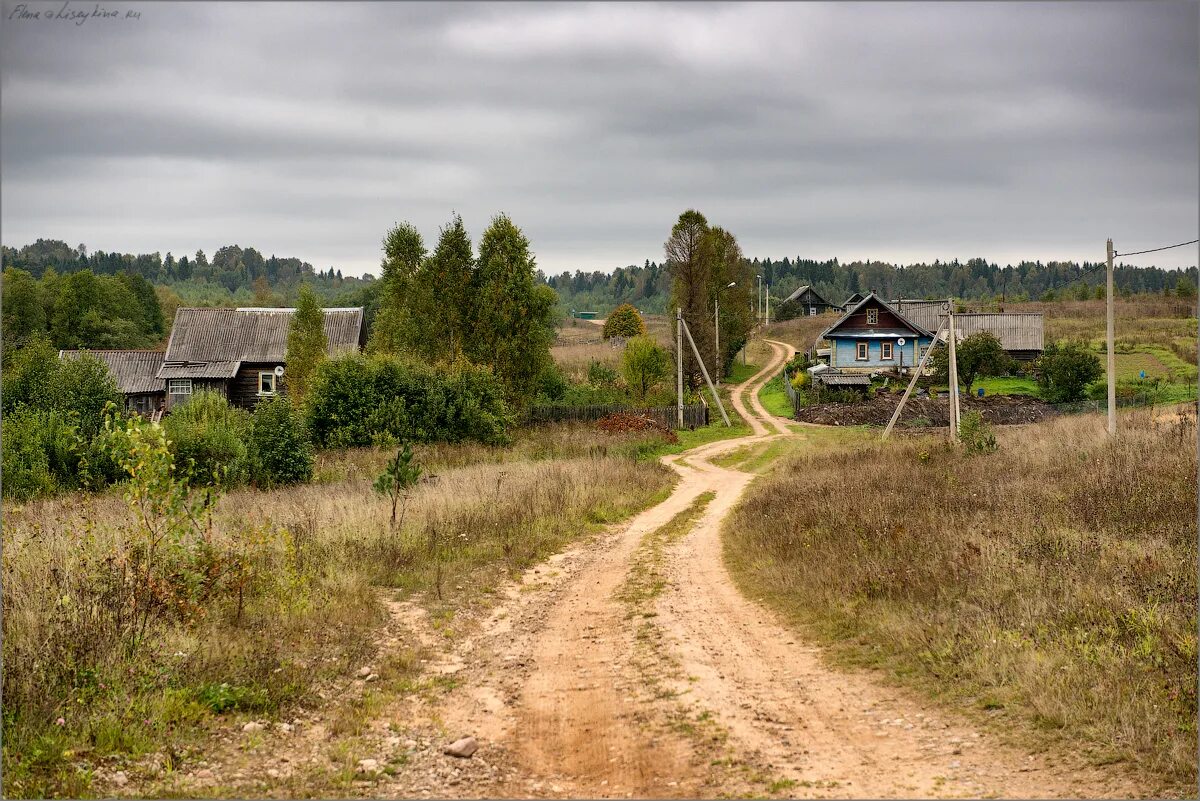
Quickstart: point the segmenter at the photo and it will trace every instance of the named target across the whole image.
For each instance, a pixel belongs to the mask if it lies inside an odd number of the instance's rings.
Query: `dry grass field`
[[[1126,761],[1160,784],[1163,792],[1194,792],[1196,780],[1197,652],[1196,417],[1138,412],[1122,414],[1122,435],[1110,442],[1100,416],[1075,417],[1001,432],[999,452],[974,457],[930,437],[795,457],[755,484],[725,529],[727,559],[748,596],[764,599],[830,646],[836,660],[875,667],[993,720],[998,730],[1032,730],[1085,752],[1096,762]]]
[[[5,508],[3,563],[4,796],[88,795],[91,770],[113,758],[134,759],[151,752],[174,754],[202,738],[221,712],[273,714],[308,701],[319,682],[365,662],[375,646],[372,632],[385,616],[377,589],[394,588],[443,615],[491,591],[501,580],[559,549],[570,540],[645,507],[665,494],[674,479],[661,465],[623,456],[645,438],[605,435],[583,428],[549,427],[522,434],[511,448],[442,445],[419,448],[416,457],[437,477],[416,487],[402,512],[402,526],[390,524],[391,504],[370,486],[390,453],[366,450],[322,455],[315,484],[267,492],[243,489],[224,497],[193,535],[160,552],[159,563],[173,566],[151,579],[153,613],[142,632],[128,626],[141,541],[135,516],[120,494],[74,495]]]

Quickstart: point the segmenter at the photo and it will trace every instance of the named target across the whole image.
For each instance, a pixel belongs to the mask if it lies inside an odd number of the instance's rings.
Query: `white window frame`
[[[189,395],[193,394],[193,383],[191,378],[175,378],[168,380],[168,394],[178,396]]]
[[[856,343],[856,361],[865,361],[869,360],[869,343],[864,342]]]
[[[870,308],[866,310],[866,321],[868,325],[878,325],[878,308]]]
[[[258,395],[261,397],[266,397],[278,394],[277,377],[273,371],[260,371],[258,374]],[[270,377],[271,391],[263,391],[263,381],[264,377]]]
[[[809,316],[816,316],[818,312],[817,307],[813,306],[809,306]]]
[[[880,345],[881,350],[880,359],[883,360],[894,360],[893,343],[889,342],[881,342]]]

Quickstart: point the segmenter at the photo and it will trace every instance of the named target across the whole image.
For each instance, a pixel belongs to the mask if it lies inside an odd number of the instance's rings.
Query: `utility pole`
[[[949,425],[951,441],[957,441],[959,425],[959,407],[958,380],[956,358],[956,333],[954,324],[953,301],[951,299],[948,311],[948,345],[950,406]]]
[[[714,348],[716,360],[714,370],[716,377],[716,382],[719,386],[721,379],[721,364],[719,340],[719,294],[714,300]]]
[[[770,285],[768,282],[766,285],[766,293],[765,297],[766,303],[765,322],[768,326],[770,323]]]
[[[679,428],[682,429],[684,424],[683,383],[683,324],[682,311],[681,307],[677,307],[677,415]]]
[[[914,388],[917,381],[924,370],[927,362],[945,326],[943,323],[938,329],[929,347],[921,358],[905,391],[882,436],[883,441],[888,438]],[[919,338],[915,338],[914,344],[915,353],[920,351]]]
[[[756,278],[758,279],[758,291],[757,302],[758,300],[757,316],[758,322],[762,321],[762,274],[756,274]]]
[[[687,337],[701,370],[703,376],[721,412],[724,421],[727,427],[731,427],[731,423],[718,393],[710,378],[701,356],[688,327],[685,321],[680,317],[682,328]]]
[[[1107,394],[1108,416],[1108,432],[1110,436],[1115,435],[1117,431],[1116,406],[1114,328],[1114,285],[1113,264],[1114,250],[1111,238],[1107,240],[1107,274],[1106,278],[1107,296],[1106,342],[1107,354]]]

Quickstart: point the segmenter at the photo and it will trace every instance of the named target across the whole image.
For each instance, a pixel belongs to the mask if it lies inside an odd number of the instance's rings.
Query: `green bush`
[[[1084,344],[1080,343],[1049,343],[1037,361],[1037,380],[1041,397],[1049,403],[1067,403],[1084,399],[1089,384],[1105,375],[1099,357]]]
[[[23,405],[4,417],[3,426],[3,487],[5,496],[25,499],[76,488],[84,481],[83,455],[89,444],[80,434],[74,416],[57,410],[36,409]]]
[[[561,401],[569,385],[567,378],[557,364],[552,362],[546,365],[539,377],[536,402],[543,404],[553,403]]]
[[[969,410],[963,413],[959,423],[958,436],[968,453],[975,454],[983,454],[995,452],[999,448],[993,429],[982,417],[979,411]]]
[[[246,483],[249,475],[249,452],[246,444],[250,428],[250,415],[246,411],[232,407],[221,394],[206,390],[195,393],[186,403],[176,407],[164,419],[164,426],[176,464],[183,471],[190,474],[193,483],[233,487]]]
[[[597,360],[592,360],[589,364],[587,374],[587,379],[588,383],[596,387],[613,386],[617,383],[618,376],[615,370],[603,363]]]
[[[86,438],[93,438],[103,427],[105,410],[110,403],[119,409],[123,408],[124,399],[106,365],[95,357],[86,354],[77,358],[60,361],[50,375],[46,390],[46,401],[51,408],[75,415],[80,432]]]
[[[284,395],[261,401],[254,411],[249,438],[250,477],[256,486],[268,488],[275,486],[303,483],[311,480],[314,461],[313,448],[303,420],[296,413],[289,398]]]
[[[620,337],[630,338],[647,334],[643,319],[635,307],[628,303],[624,303],[617,307],[607,318],[603,327],[602,334],[603,338]]]
[[[308,425],[315,445],[325,448],[392,444],[405,440],[417,442],[474,440],[490,444],[504,443],[510,414],[503,399],[503,387],[490,370],[465,363],[436,367],[382,355],[352,355],[322,362],[315,374],[306,406]]]

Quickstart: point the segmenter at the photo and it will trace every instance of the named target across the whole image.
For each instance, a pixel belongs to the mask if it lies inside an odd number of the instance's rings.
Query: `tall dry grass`
[[[1000,434],[1000,452],[974,458],[931,438],[879,444],[857,452],[816,453],[794,460],[754,486],[726,530],[727,553],[739,581],[833,645],[833,653],[855,662],[877,665],[940,696],[966,701],[1007,723],[1019,721],[1101,761],[1128,760],[1163,792],[1195,790],[1197,696],[1197,464],[1195,417],[1156,420],[1143,412],[1122,415],[1122,433],[1110,441],[1098,416],[1066,418]]]
[[[5,509],[3,564],[4,795],[88,795],[88,767],[111,757],[134,758],[151,751],[174,754],[200,735],[217,714],[249,713],[270,717],[312,700],[313,687],[364,662],[374,649],[374,631],[384,618],[377,589],[383,586],[420,597],[432,606],[452,608],[496,587],[509,572],[519,570],[602,524],[628,515],[665,493],[672,479],[662,466],[608,453],[608,437],[562,427],[563,440],[552,447],[540,434],[522,439],[509,451],[471,446],[429,446],[417,451],[438,477],[415,488],[407,502],[402,527],[390,526],[390,502],[373,492],[374,466],[387,455],[367,450],[322,458],[325,472],[347,468],[341,480],[271,491],[239,490],[219,500],[206,541],[186,545],[211,556],[203,564],[238,565],[236,574],[221,577],[193,610],[162,610],[137,650],[115,634],[123,600],[121,574],[136,540],[131,512],[119,495],[68,496]],[[207,586],[211,578],[200,571],[193,579]]]

